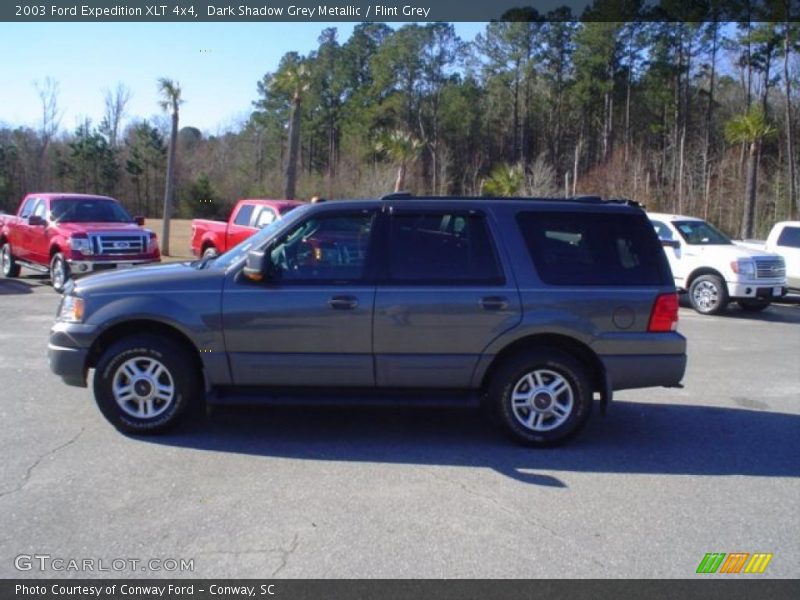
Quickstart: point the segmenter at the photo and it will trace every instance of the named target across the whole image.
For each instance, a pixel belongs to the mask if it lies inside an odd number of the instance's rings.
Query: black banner
[[[572,600],[590,600],[634,598],[646,598],[650,600],[729,600],[767,598],[771,600],[794,599],[800,597],[800,582],[794,580],[708,579],[692,580],[365,580],[173,580],[0,580],[0,599],[73,600],[98,599],[152,600],[162,598],[173,600],[218,600],[251,598],[293,600],[357,600],[361,599],[402,600],[434,599],[439,600],[503,600],[565,598]]]
[[[504,0],[353,0],[217,0],[213,2],[189,0],[54,0],[18,0],[0,3],[0,21],[33,22],[220,22],[291,21],[299,22],[372,21],[395,22],[475,21],[482,22],[494,20],[543,21],[635,21],[796,21],[800,20],[800,0],[752,0],[745,2],[733,0]]]

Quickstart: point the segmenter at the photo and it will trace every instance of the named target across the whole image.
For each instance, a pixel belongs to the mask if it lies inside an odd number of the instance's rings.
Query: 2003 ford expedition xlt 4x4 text
[[[340,403],[383,402],[491,404],[507,430],[517,441],[536,446],[558,443],[578,432],[589,418],[595,394],[604,408],[616,389],[679,385],[686,366],[686,340],[677,331],[678,299],[666,257],[644,212],[632,202],[599,200],[422,198],[393,195],[374,201],[339,201],[300,207],[219,257],[92,276],[69,284],[50,335],[49,356],[52,370],[70,384],[86,386],[89,369],[94,369],[93,392],[102,414],[120,430],[135,433],[159,432],[175,423],[190,405],[202,403]]]

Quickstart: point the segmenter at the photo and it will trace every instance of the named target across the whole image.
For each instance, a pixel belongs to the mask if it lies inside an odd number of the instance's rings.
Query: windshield
[[[705,221],[678,221],[672,223],[688,245],[728,245],[732,244],[731,240],[724,234]]]
[[[79,198],[69,198],[52,200],[50,209],[52,221],[61,223],[132,223],[133,219],[118,202],[109,199],[91,198],[87,199]]]
[[[308,204],[291,211],[286,217],[277,220],[266,226],[255,234],[212,260],[215,267],[226,269],[230,266],[245,258],[248,251],[261,245],[274,235],[277,231],[287,225],[291,225],[303,217],[303,215],[314,205]],[[201,260],[200,264],[204,264]]]

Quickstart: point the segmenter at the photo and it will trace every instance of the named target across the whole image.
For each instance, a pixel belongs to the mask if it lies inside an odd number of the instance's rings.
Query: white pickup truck
[[[647,213],[664,247],[677,289],[688,292],[689,303],[700,314],[716,314],[722,312],[731,301],[736,301],[745,311],[758,311],[765,309],[773,300],[786,294],[787,288],[785,261],[780,255],[736,244],[724,234],[702,219],[687,216],[652,213]]]
[[[739,242],[740,246],[780,254],[785,259],[787,280],[789,289],[794,292],[800,292],[800,221],[786,221],[776,223],[768,235],[766,242],[751,241]]]

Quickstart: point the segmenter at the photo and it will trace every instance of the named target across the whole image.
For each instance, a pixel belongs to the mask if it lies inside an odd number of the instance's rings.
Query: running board
[[[15,263],[26,268],[42,273],[49,273],[49,267],[44,266],[34,263],[29,262],[24,260],[14,259]]]
[[[325,388],[269,388],[249,387],[243,388],[222,387],[212,389],[206,396],[207,403],[211,405],[292,405],[315,406],[325,405],[334,406],[423,406],[450,407],[477,407],[480,403],[480,393],[474,390],[433,390],[356,388],[339,390],[332,390]]]

